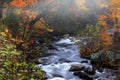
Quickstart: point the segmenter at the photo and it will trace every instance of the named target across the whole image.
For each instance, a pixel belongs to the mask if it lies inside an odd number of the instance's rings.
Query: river
[[[81,65],[85,67],[85,69],[91,68],[92,66],[90,62],[90,60],[86,59],[80,57],[80,51],[78,47],[75,43],[81,40],[72,40],[69,38],[64,38],[66,39],[62,39],[56,42],[54,42],[50,45],[52,45],[52,49],[47,50],[44,54],[46,55],[43,57],[41,57],[42,63],[43,64],[36,65],[42,67],[42,70],[45,71],[48,77],[48,79],[46,80],[87,80],[89,79],[84,79],[74,75],[74,72],[70,71],[71,66],[74,65]],[[90,75],[90,78],[91,76],[93,80],[114,80],[116,78],[114,70],[109,69],[105,68],[103,69],[101,70],[103,71],[99,71],[98,69],[95,70],[95,74],[94,75]]]

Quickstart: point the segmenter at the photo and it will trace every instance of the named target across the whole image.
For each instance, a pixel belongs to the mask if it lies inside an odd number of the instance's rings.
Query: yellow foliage
[[[53,32],[55,30],[47,28],[48,33],[49,32]]]
[[[39,21],[35,23],[34,27],[37,29],[46,29],[46,26],[40,21]]]
[[[5,32],[8,33],[10,31],[7,29],[5,29]]]
[[[21,9],[17,9],[16,11],[15,9],[15,13],[19,15],[23,12],[22,11]]]
[[[0,32],[1,35],[5,37],[11,37],[11,35],[8,29],[7,28],[3,31],[5,32]]]
[[[106,27],[107,27],[106,21],[100,21],[99,20],[98,25],[105,28]]]
[[[0,34],[5,37],[7,36],[5,32],[1,32]]]
[[[118,6],[120,4],[120,0],[111,0],[110,4],[114,6]]]
[[[115,19],[117,18],[119,22],[120,20],[120,0],[110,0],[110,4],[112,13],[112,18]]]
[[[43,18],[42,18],[40,18],[40,22],[41,20],[44,24],[45,22]]]

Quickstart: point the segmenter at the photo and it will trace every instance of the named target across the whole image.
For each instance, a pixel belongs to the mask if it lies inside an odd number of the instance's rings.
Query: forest
[[[120,0],[0,0],[0,80],[120,80]]]

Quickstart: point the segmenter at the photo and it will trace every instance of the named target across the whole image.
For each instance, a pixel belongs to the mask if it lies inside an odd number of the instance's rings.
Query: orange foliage
[[[9,4],[12,4],[10,5],[18,8],[22,8],[26,6],[26,3],[22,0],[14,0]]]
[[[111,2],[110,3],[114,6],[118,6],[120,2],[120,0],[111,0]]]
[[[115,20],[117,18],[119,22],[120,20],[120,0],[110,0],[110,4],[111,8],[110,9],[112,13],[111,17]]]
[[[107,19],[107,16],[105,15],[99,15],[98,18],[99,20],[103,20]]]
[[[24,22],[27,20],[29,20],[30,21],[35,19],[38,14],[38,12],[31,11],[29,10],[25,10],[24,12],[23,10],[23,15],[22,20],[23,18]]]
[[[10,5],[18,8],[22,8],[30,4],[34,4],[37,3],[37,0],[13,0],[10,4]]]
[[[108,33],[105,29],[102,29],[101,34],[101,38],[105,47],[109,47],[111,45],[111,41],[110,37]]]

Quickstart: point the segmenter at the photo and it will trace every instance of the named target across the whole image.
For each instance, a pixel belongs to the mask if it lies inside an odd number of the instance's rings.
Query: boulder
[[[85,71],[86,73],[90,75],[94,75],[96,73],[96,69],[93,67],[92,66],[88,67]]]
[[[78,71],[86,69],[85,68],[85,66],[78,64],[74,64],[70,66],[72,67],[68,70],[71,71]]]
[[[69,62],[67,63],[72,62],[64,58],[62,58],[58,60],[61,62]]]
[[[53,77],[59,77],[63,78],[63,76],[59,74],[52,74]]]
[[[104,71],[104,70],[105,69],[101,68],[96,69],[101,73]]]
[[[78,72],[74,72],[74,75],[79,76],[79,78],[87,80],[92,80],[94,79],[87,74],[88,73],[82,72],[76,71]]]
[[[48,44],[48,49],[51,50],[58,50],[54,45],[50,44],[49,46]]]
[[[81,63],[89,63],[89,61],[88,60],[85,60],[81,61]]]

